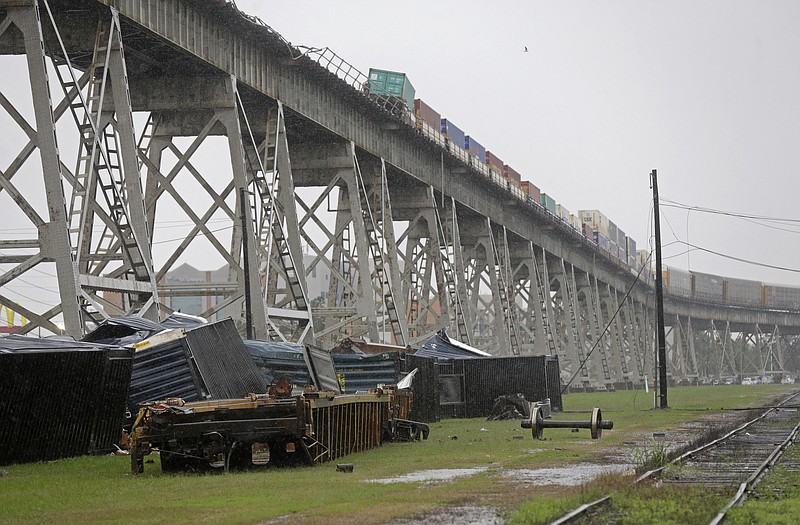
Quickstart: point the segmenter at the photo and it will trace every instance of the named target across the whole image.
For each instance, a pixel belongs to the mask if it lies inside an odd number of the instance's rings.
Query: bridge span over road
[[[0,185],[1,204],[38,233],[0,240],[0,302],[32,320],[23,330],[43,329],[78,336],[103,317],[128,314],[154,318],[169,311],[167,298],[186,294],[213,298],[203,316],[230,315],[256,337],[313,342],[328,348],[341,338],[363,336],[402,345],[413,344],[446,327],[450,336],[500,355],[559,354],[565,377],[576,376],[574,385],[593,388],[640,384],[653,375],[654,318],[653,287],[646,274],[599,246],[436,130],[426,130],[398,98],[370,94],[367,77],[329,50],[297,49],[268,27],[219,0],[0,0],[0,61],[17,54],[26,58],[28,102],[0,97],[20,150],[3,162]],[[796,371],[799,312],[781,307],[700,302],[667,295],[666,310],[671,374],[675,380]],[[60,302],[40,308],[18,306],[10,288],[32,270],[56,275]],[[186,260],[200,266],[220,263],[228,268],[226,281],[175,286],[164,282],[165,274]],[[328,289],[319,297],[308,297],[307,275],[329,273]],[[174,224],[189,225],[176,236]]]

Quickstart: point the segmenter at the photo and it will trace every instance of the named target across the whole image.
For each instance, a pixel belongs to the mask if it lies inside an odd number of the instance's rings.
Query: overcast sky
[[[800,30],[800,1],[509,1],[494,3],[474,1],[334,2],[318,0],[237,0],[238,8],[260,18],[294,44],[330,48],[366,74],[370,67],[406,72],[418,96],[570,210],[599,209],[644,247],[650,234],[652,194],[649,183],[649,171],[657,168],[661,197],[686,204],[743,214],[800,220]],[[797,223],[760,225],[739,218],[688,212],[671,208],[662,209],[663,245],[678,240],[735,257],[796,270],[780,271],[734,261],[674,244],[665,247],[666,264],[706,272],[800,286],[800,247]]]
[[[570,210],[599,209],[645,248],[652,228],[649,171],[658,169],[661,198],[738,214],[789,219],[796,222],[767,222],[662,207],[662,234],[667,264],[697,271],[800,286],[800,213],[797,206],[800,186],[800,1],[611,1],[401,2],[294,0],[236,0],[239,8],[260,18],[294,44],[330,48],[366,74],[371,67],[407,72],[418,96]],[[59,302],[51,265],[43,265],[3,292],[22,301],[50,305]],[[31,124],[33,119],[23,57],[2,57],[4,74],[0,76],[0,90],[14,102]],[[3,238],[33,238],[37,233],[4,191],[0,194]],[[27,139],[5,112],[0,111],[0,169],[6,170]],[[44,215],[46,209],[37,155],[13,181]],[[154,255],[163,262],[167,247],[176,245],[189,224],[184,220],[160,225]],[[195,242],[182,259],[210,271],[224,263],[204,257],[209,245]],[[794,270],[784,271],[740,262],[695,250],[687,254],[684,242],[734,257]],[[67,165],[74,166],[75,150],[61,143]],[[217,141],[205,158],[213,164],[224,141]],[[59,125],[72,125],[67,117]]]

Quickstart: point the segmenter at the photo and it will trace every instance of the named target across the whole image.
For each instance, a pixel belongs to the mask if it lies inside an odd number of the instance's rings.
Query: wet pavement
[[[367,480],[368,482],[385,484],[392,483],[417,482],[423,482],[432,483],[444,481],[449,481],[461,477],[470,476],[487,470],[487,467],[474,467],[476,468],[458,469],[436,469],[416,471],[400,476],[389,478]]]

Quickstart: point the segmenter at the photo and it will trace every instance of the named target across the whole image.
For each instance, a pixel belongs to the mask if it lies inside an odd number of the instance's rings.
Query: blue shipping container
[[[464,147],[465,142],[466,138],[465,133],[456,126],[451,122],[443,118],[441,121],[441,132],[447,136],[453,142],[460,147]]]
[[[593,239],[596,244],[604,251],[608,251],[609,247],[609,242],[607,238],[600,233],[594,230],[593,235]]]
[[[482,162],[486,163],[486,149],[479,143],[475,139],[470,136],[465,137],[464,147],[474,155],[478,157]]]

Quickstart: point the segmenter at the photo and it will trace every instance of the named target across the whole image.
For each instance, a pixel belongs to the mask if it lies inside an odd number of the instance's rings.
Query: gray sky
[[[799,219],[800,155],[800,1],[591,1],[421,2],[237,0],[239,9],[259,17],[294,44],[330,48],[366,74],[371,67],[407,72],[418,96],[570,210],[599,209],[645,248],[651,227],[650,170],[658,169],[661,197],[687,204],[751,215]],[[679,240],[731,256],[800,270],[800,223],[759,223],[732,217],[666,208],[662,210],[662,232],[667,264],[704,272],[800,286],[800,273],[745,264],[698,251],[688,254]],[[34,270],[3,292],[26,303],[34,298],[41,307],[59,302],[50,264]],[[4,57],[0,88],[33,123],[24,57]],[[153,254],[162,261],[190,226],[184,217],[170,218],[171,206],[163,206]],[[33,238],[36,234],[4,191],[0,196],[2,238]],[[0,110],[0,169],[5,170],[27,139],[5,113]],[[46,214],[38,158],[31,159],[14,181],[42,214]],[[179,261],[212,270],[223,264],[221,258],[207,258],[208,244],[200,238]],[[223,142],[216,141],[198,161],[198,165],[214,164]],[[60,138],[67,165],[74,166],[75,146]],[[224,185],[230,168],[221,165],[215,185]],[[67,117],[58,126],[73,126]]]
[[[465,0],[456,2],[406,1],[401,3],[361,1],[236,0],[240,10],[258,16],[295,45],[329,47],[366,74],[370,67],[406,72],[421,98],[570,210],[599,208],[643,247],[649,237],[651,196],[649,172],[658,169],[660,196],[686,204],[745,214],[800,220],[797,203],[800,188],[800,3],[791,1],[510,1],[494,3]],[[737,218],[691,212],[681,210],[667,208],[662,211],[663,245],[679,239],[717,252],[777,266],[800,269],[799,225],[769,223],[769,228]],[[680,268],[800,286],[800,274],[744,264],[698,251],[664,260]],[[666,246],[665,256],[685,253],[685,245]]]

